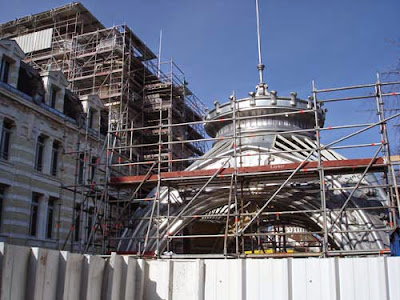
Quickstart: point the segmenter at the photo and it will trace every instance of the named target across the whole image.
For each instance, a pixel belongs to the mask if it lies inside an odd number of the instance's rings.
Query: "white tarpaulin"
[[[31,33],[14,38],[14,39],[25,53],[27,53],[41,50],[51,48],[52,37],[53,33],[53,29],[51,28]]]

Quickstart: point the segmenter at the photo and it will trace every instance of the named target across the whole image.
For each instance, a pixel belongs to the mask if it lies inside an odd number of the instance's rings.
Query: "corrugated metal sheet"
[[[217,300],[226,299],[233,300],[237,299],[248,300],[262,299],[281,300],[311,300],[316,299],[355,300],[400,299],[400,257],[321,258],[267,259],[174,259],[146,260],[128,256],[113,255],[105,258],[97,256],[74,254],[68,252],[8,245],[0,243],[1,299],[157,299],[196,299]]]
[[[27,53],[46,49],[51,48],[52,37],[53,33],[53,29],[51,28],[19,36],[15,38],[14,39],[25,53]]]
[[[246,280],[246,299],[267,299],[268,296],[271,299],[284,300],[289,299],[289,294],[290,290],[289,285],[289,275],[288,271],[289,263],[288,265],[289,260],[285,259],[250,259],[246,261],[246,269],[244,273]]]
[[[313,300],[318,299],[333,300],[337,299],[336,271],[334,259],[325,259],[311,258],[309,259],[297,259],[291,260],[291,267],[289,272],[291,279],[292,291],[292,295],[298,295],[295,299]]]
[[[342,298],[341,299],[345,300],[356,299],[354,300],[377,299],[388,299],[387,294],[387,276],[385,268],[385,258],[381,257],[367,257],[369,258],[357,259],[343,259],[338,261],[338,267],[340,276],[338,281]],[[400,299],[400,295],[396,295],[398,296],[390,299]]]

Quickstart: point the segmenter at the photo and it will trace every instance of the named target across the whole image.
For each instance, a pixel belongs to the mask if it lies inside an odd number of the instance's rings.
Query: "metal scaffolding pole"
[[[322,253],[327,254],[328,250],[328,236],[327,215],[327,211],[325,183],[325,176],[324,167],[322,163],[322,156],[321,152],[322,152],[321,146],[320,135],[320,127],[319,122],[320,122],[317,109],[320,107],[317,100],[317,95],[315,86],[315,82],[313,80],[312,84],[313,102],[314,109],[315,129],[315,133],[317,145],[317,152],[318,166],[320,189],[321,207],[320,207],[322,215],[323,223],[323,234]]]

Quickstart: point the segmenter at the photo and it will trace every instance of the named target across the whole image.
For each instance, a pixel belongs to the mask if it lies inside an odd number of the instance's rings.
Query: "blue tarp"
[[[400,256],[400,230],[398,227],[395,231],[394,230],[390,236],[390,250],[391,256]]]

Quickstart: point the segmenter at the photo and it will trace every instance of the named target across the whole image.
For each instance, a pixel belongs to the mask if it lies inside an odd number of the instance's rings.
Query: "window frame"
[[[86,240],[89,241],[90,234],[92,230],[93,226],[95,226],[95,211],[94,207],[90,207],[88,208],[87,217],[87,227],[86,236]]]
[[[3,224],[3,216],[4,204],[6,197],[6,192],[7,186],[5,185],[0,184],[0,231],[2,230]]]
[[[45,145],[46,137],[42,134],[37,137],[36,145],[35,158],[35,162],[34,169],[39,172],[43,172],[43,161],[45,149]]]
[[[4,83],[9,84],[10,75],[11,67],[13,63],[12,61],[5,56],[3,55],[1,62],[0,69],[0,81]]]
[[[46,231],[45,235],[46,239],[53,239],[54,227],[55,221],[56,205],[58,201],[58,198],[50,196],[48,200],[48,202],[46,214]]]
[[[29,234],[29,236],[33,237],[37,237],[38,235],[39,224],[40,214],[40,207],[39,207],[41,199],[44,196],[41,194],[36,192],[32,192],[31,204],[30,213]]]
[[[50,86],[49,101],[49,106],[54,109],[56,108],[58,92],[59,92],[59,88],[57,86],[53,85]]]
[[[51,161],[51,165],[50,172],[52,176],[57,176],[58,174],[58,168],[60,152],[61,144],[59,141],[55,140],[54,142],[53,140],[52,150]]]
[[[11,143],[12,133],[14,125],[13,121],[8,119],[4,119],[0,138],[0,159],[7,160],[9,160],[10,156]]]
[[[81,238],[80,233],[81,235],[81,217],[82,219],[81,210],[81,203],[76,203],[75,207],[73,208],[77,211],[75,212],[74,229],[74,242],[79,242]]]
[[[91,107],[90,106],[88,113],[88,128],[90,129],[94,129],[94,119],[95,115],[97,112],[96,110]]]
[[[84,177],[85,159],[85,153],[80,153],[78,159],[78,184],[83,184],[84,182]]]
[[[97,163],[99,158],[95,156],[92,156],[91,160],[90,169],[90,182],[92,182],[93,184],[96,175],[97,167]]]

